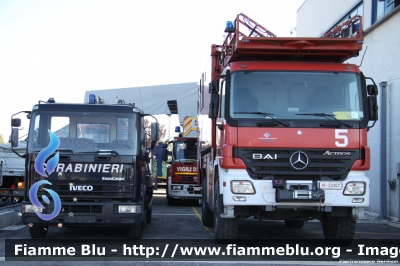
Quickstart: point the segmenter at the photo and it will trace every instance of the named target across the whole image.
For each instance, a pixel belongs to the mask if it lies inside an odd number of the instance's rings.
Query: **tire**
[[[343,246],[347,246],[351,244],[353,240],[355,234],[356,224],[356,220],[353,216],[345,217],[334,217],[328,216],[322,223],[324,236],[327,243],[332,245]]]
[[[132,225],[128,227],[128,235],[129,239],[141,239],[143,234],[143,223],[138,224]]]
[[[152,215],[152,208],[146,211],[146,223],[149,224],[151,223]]]
[[[223,199],[223,195],[219,194],[219,181],[217,175],[215,179],[214,190],[214,210],[213,214],[214,224],[214,237],[217,243],[224,243],[230,240],[237,239],[238,233],[239,218],[221,218],[220,216],[223,212],[224,208]]]
[[[302,228],[304,225],[304,220],[286,220],[284,221],[285,223],[286,227],[291,228]]]
[[[153,191],[150,189],[148,189],[146,194],[146,198],[144,203],[145,215],[145,224],[149,224],[151,223],[152,215],[152,204],[151,206],[147,205],[150,203],[153,197]],[[147,207],[148,206],[151,208],[149,210]]]
[[[213,227],[214,225],[213,213],[212,211],[208,209],[207,196],[207,188],[206,179],[203,180],[202,189],[202,223],[204,226]]]
[[[47,234],[48,230],[48,226],[42,226],[34,225],[31,227],[29,227],[29,232],[31,236],[31,238],[44,238]]]

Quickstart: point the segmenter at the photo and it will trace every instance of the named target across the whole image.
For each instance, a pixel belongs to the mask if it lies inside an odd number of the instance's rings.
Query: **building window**
[[[400,0],[386,0],[381,2],[385,2],[386,6],[386,11],[388,12],[392,10],[396,7],[400,5]]]
[[[374,0],[372,3],[372,19],[371,24],[373,24],[379,21],[391,11],[395,8],[400,5],[400,0]]]
[[[356,7],[353,9],[352,10],[348,15],[349,17],[353,17],[357,15],[363,16],[364,8],[363,4],[362,3],[360,4]]]

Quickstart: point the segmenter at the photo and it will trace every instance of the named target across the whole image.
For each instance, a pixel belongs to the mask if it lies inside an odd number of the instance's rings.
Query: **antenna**
[[[367,50],[368,46],[367,45],[363,55],[362,59],[359,66],[358,67],[360,68],[362,64],[365,54]]]

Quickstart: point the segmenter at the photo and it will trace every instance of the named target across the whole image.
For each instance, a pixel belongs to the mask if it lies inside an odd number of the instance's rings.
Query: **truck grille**
[[[104,184],[93,184],[96,182],[91,182],[90,184],[82,183],[74,183],[75,189],[71,189],[69,184],[64,181],[57,181],[53,180],[52,183],[51,189],[58,193],[61,199],[71,199],[75,197],[80,200],[84,199],[88,200],[93,199],[120,198],[133,197],[134,193],[134,184],[126,184],[119,182],[116,184],[110,184],[111,182]],[[86,190],[77,189],[81,186],[83,187],[85,186]],[[39,191],[38,194],[46,194]],[[90,187],[88,191],[88,186]]]
[[[194,190],[194,187],[196,186],[191,186],[187,188],[188,193],[191,194],[201,194],[202,192],[198,190]]]
[[[172,183],[177,183],[190,184],[198,182],[193,179],[197,176],[181,176],[176,175],[172,177]]]
[[[278,176],[287,176],[293,179],[303,179],[312,176],[318,177],[323,176],[329,176],[336,179],[345,178],[347,175],[354,161],[360,158],[360,151],[356,150],[343,150],[321,149],[294,150],[290,149],[283,149],[279,150],[273,149],[258,149],[236,148],[234,151],[234,157],[239,157],[245,162],[248,172],[252,178],[261,178],[269,175]],[[299,155],[295,152],[300,152],[308,158],[307,164],[299,163],[298,168],[305,167],[302,169],[294,169],[290,161],[293,154],[296,153],[294,158],[292,160],[292,164]],[[305,157],[302,157],[302,161],[305,161]],[[336,156],[335,152],[338,152]]]

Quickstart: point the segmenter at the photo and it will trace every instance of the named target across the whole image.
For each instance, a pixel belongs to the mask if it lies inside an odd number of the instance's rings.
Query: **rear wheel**
[[[333,245],[346,246],[351,244],[353,240],[355,234],[356,224],[356,218],[352,216],[346,217],[332,217],[329,215],[322,223],[324,236],[327,243]]]
[[[48,230],[48,226],[44,226],[32,225],[33,226],[29,227],[29,232],[32,238],[44,238],[47,234]]]
[[[141,223],[139,224],[135,224],[128,227],[128,237],[131,239],[141,239],[143,234],[143,224]]]
[[[210,227],[214,226],[213,213],[213,212],[208,209],[207,194],[207,186],[206,179],[203,180],[202,189],[202,222],[204,226],[208,226]]]
[[[304,225],[304,220],[286,220],[284,221],[285,223],[286,227],[291,228],[302,228]]]
[[[223,213],[224,208],[223,199],[223,195],[219,193],[219,181],[217,176],[216,176],[214,188],[214,237],[218,243],[223,243],[233,239],[237,239],[238,231],[239,219],[235,217],[236,218],[221,218],[221,214]]]

